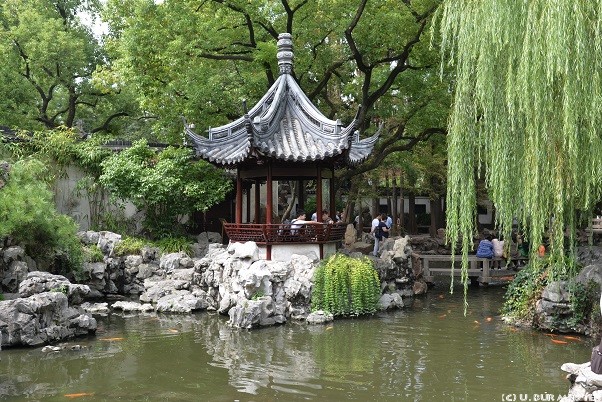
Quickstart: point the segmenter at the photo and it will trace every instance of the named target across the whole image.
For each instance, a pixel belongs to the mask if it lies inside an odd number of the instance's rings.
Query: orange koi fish
[[[71,399],[77,398],[90,396],[94,396],[94,393],[82,392],[84,393],[79,393],[65,394],[64,396]]]
[[[116,337],[112,338],[102,338],[99,340],[106,341],[121,341],[125,339],[126,338],[119,337]]]
[[[582,339],[578,337],[572,336],[563,336],[564,339],[576,341],[581,341]]]
[[[556,344],[568,344],[568,342],[555,339],[551,339],[552,342]]]
[[[442,294],[441,294],[437,297],[440,299],[444,299],[445,296]]]
[[[441,319],[445,318],[447,315],[448,314],[444,314],[442,315],[441,315],[437,318]]]
[[[494,319],[491,317],[487,317],[486,320],[488,322],[490,322]]]

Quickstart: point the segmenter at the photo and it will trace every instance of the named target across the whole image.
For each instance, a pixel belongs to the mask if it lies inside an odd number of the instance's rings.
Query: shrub
[[[358,259],[336,254],[321,264],[316,270],[314,277],[314,283],[312,293],[312,311],[323,310],[330,312],[334,315],[358,315],[372,313],[376,311],[380,295],[380,287],[378,275],[370,260],[366,258]]]
[[[35,159],[25,159],[17,162],[12,165],[6,185],[0,189],[0,238],[10,237],[18,244],[24,247],[27,253],[35,259],[52,258],[52,272],[66,275],[73,272],[77,277],[81,272],[83,257],[82,249],[79,240],[76,236],[77,226],[73,220],[67,216],[58,213],[53,202],[53,196],[47,183],[44,179],[47,168],[43,163]]]
[[[548,266],[539,264],[530,263],[525,268],[518,272],[515,278],[509,285],[504,298],[504,303],[502,307],[502,313],[507,316],[518,319],[530,319],[533,317],[535,302],[540,296],[543,289],[548,283]]]
[[[97,245],[91,245],[93,246],[83,248],[84,256],[84,261],[92,263],[97,262],[102,262],[104,258],[104,256],[101,250],[100,249]]]
[[[571,307],[573,311],[573,315],[571,319],[572,325],[586,324],[591,319],[593,311],[598,304],[600,287],[595,281],[591,280],[584,284],[571,281],[569,287]]]
[[[166,253],[183,252],[190,256],[192,255],[192,241],[185,237],[171,237],[171,236],[159,240],[155,242],[155,243],[162,253]]]
[[[117,243],[113,251],[116,256],[123,256],[127,255],[140,254],[143,247],[149,244],[150,242],[146,240],[140,238],[132,237],[124,237],[121,242]]]
[[[152,238],[160,238],[170,234],[178,227],[180,217],[198,210],[204,211],[222,200],[232,187],[232,182],[225,177],[223,172],[202,161],[195,161],[193,151],[187,148],[177,148],[169,147],[158,154],[147,145],[146,141],[142,140],[135,143],[129,148],[104,160],[102,164],[102,174],[99,178],[100,183],[106,187],[114,197],[130,201],[139,209],[145,212],[144,228]]]

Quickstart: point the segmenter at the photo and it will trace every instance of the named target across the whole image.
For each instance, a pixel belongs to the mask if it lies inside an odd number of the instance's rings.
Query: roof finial
[[[281,33],[278,37],[278,50],[277,55],[278,63],[280,74],[291,74],[292,72],[294,55],[293,52],[292,35],[289,33]]]

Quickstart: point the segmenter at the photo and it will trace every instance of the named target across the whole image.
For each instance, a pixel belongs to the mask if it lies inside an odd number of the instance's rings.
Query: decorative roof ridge
[[[372,136],[362,139],[360,139],[360,135],[359,130],[355,130],[353,134],[353,139],[352,143],[361,144],[375,144],[383,130],[384,125],[381,121],[377,130]]]

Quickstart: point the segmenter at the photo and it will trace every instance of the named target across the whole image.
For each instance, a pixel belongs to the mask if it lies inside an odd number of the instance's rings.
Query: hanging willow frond
[[[475,233],[476,199],[475,181],[478,174],[484,174],[489,195],[496,208],[496,224],[507,239],[510,235],[514,217],[527,231],[533,254],[540,243],[545,232],[549,235],[552,262],[550,274],[558,278],[569,274],[564,263],[564,237],[566,230],[573,239],[577,211],[589,211],[600,197],[602,174],[602,101],[601,97],[602,49],[602,0],[579,1],[569,0],[446,0],[439,11],[443,58],[456,68],[455,98],[449,123],[448,163],[447,232],[455,254],[460,241],[462,254],[467,256]],[[465,258],[461,267],[466,273],[467,263]]]

